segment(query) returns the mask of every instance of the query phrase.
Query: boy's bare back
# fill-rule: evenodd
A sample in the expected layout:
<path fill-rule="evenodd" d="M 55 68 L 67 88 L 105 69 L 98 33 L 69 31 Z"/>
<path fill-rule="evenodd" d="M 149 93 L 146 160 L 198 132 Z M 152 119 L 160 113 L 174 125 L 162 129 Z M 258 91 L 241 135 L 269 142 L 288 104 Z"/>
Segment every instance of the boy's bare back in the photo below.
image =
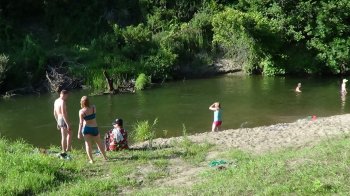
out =
<path fill-rule="evenodd" d="M 63 110 L 62 112 L 63 108 L 62 110 L 64 103 L 65 105 L 65 101 L 63 99 L 59 98 L 55 100 L 54 104 L 54 108 L 55 114 L 58 116 L 62 116 L 63 114 Z"/>

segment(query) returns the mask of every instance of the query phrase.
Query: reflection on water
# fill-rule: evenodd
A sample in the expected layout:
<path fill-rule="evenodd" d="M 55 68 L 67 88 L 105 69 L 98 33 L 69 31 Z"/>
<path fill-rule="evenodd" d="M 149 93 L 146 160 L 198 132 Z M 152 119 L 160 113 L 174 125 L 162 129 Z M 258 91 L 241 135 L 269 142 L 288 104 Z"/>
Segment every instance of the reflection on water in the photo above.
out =
<path fill-rule="evenodd" d="M 136 121 L 147 120 L 151 122 L 157 117 L 159 121 L 157 128 L 159 137 L 168 137 L 182 135 L 183 124 L 186 128 L 188 133 L 210 131 L 213 115 L 208 109 L 209 105 L 215 101 L 220 101 L 223 108 L 223 129 L 268 125 L 281 122 L 290 122 L 310 116 L 326 116 L 344 113 L 350 111 L 346 106 L 346 95 L 339 97 L 340 80 L 333 78 L 297 78 L 249 76 L 225 76 L 209 79 L 189 80 L 165 84 L 161 87 L 131 94 L 96 96 L 90 98 L 91 102 L 97 106 L 97 121 L 102 135 L 112 127 L 111 122 L 116 118 L 123 118 L 127 130 L 132 131 L 132 126 Z M 46 147 L 52 144 L 59 145 L 60 136 L 57 130 L 52 112 L 54 100 L 58 97 L 55 93 L 38 96 L 29 96 L 0 101 L 0 134 L 11 139 L 23 138 L 35 145 Z M 79 103 L 81 96 L 89 94 L 89 91 L 74 91 L 70 95 L 67 105 L 69 117 L 72 123 L 73 136 L 77 136 Z M 295 93 L 295 85 L 300 82 L 304 85 L 301 93 Z M 82 142 L 74 138 L 73 143 L 75 147 L 83 147 Z"/>

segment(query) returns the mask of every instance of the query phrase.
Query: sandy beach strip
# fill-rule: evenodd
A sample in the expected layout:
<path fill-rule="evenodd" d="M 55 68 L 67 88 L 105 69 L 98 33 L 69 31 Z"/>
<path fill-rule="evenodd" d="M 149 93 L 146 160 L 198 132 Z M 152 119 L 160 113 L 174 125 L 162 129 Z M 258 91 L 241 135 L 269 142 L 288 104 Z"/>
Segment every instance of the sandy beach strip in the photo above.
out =
<path fill-rule="evenodd" d="M 215 145 L 219 148 L 227 149 L 228 148 L 236 148 L 255 153 L 263 153 L 289 147 L 294 147 L 296 148 L 312 144 L 321 140 L 344 134 L 348 134 L 350 131 L 350 114 L 346 114 L 312 119 L 310 118 L 297 120 L 296 122 L 290 123 L 282 123 L 268 126 L 264 126 L 252 128 L 248 128 L 230 129 L 218 132 L 206 132 L 187 136 L 192 141 L 198 143 L 207 142 Z M 153 141 L 153 147 L 163 147 L 170 146 L 175 142 L 180 141 L 184 138 L 183 137 L 163 138 L 158 138 Z M 131 146 L 137 148 L 144 147 L 149 143 L 145 142 Z"/>

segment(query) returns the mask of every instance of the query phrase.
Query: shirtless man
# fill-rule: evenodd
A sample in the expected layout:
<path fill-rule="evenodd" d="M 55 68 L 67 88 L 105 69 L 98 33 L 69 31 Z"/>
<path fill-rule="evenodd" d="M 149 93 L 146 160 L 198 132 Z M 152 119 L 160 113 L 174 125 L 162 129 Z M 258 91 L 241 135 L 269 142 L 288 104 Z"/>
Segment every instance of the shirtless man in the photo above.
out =
<path fill-rule="evenodd" d="M 54 105 L 54 116 L 56 120 L 57 124 L 57 128 L 61 131 L 61 141 L 62 153 L 64 153 L 70 150 L 71 148 L 71 131 L 70 124 L 68 120 L 68 118 L 66 106 L 66 101 L 68 97 L 68 91 L 63 89 L 60 93 L 60 97 L 55 100 Z"/>

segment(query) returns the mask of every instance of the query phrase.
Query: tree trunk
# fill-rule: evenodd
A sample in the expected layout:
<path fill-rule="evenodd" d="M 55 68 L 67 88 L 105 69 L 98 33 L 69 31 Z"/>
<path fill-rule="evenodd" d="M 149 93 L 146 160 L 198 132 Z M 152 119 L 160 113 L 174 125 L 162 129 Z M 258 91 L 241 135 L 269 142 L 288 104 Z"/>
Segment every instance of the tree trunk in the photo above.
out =
<path fill-rule="evenodd" d="M 106 80 L 108 87 L 108 89 L 110 93 L 114 93 L 115 90 L 113 84 L 113 78 L 112 80 L 106 70 L 103 70 L 103 74 Z"/>

